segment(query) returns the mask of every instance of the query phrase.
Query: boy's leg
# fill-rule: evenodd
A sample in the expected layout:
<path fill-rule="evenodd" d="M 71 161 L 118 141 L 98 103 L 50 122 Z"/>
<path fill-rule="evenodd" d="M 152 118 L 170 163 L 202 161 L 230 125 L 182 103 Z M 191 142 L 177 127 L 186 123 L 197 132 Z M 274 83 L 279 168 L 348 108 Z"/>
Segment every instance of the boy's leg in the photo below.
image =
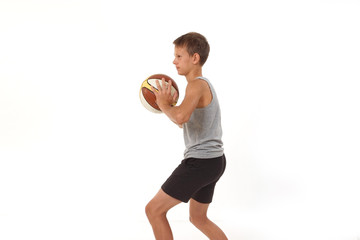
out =
<path fill-rule="evenodd" d="M 153 199 L 148 203 L 145 209 L 147 217 L 148 217 L 149 221 L 152 226 L 153 230 L 156 240 L 173 240 L 172 232 L 170 226 L 166 217 L 168 210 L 182 202 L 165 193 L 161 188 Z"/>
<path fill-rule="evenodd" d="M 215 224 L 207 218 L 207 212 L 209 205 L 209 204 L 200 203 L 193 199 L 190 199 L 190 221 L 202 232 L 211 240 L 227 240 L 227 238 L 223 231 Z"/>

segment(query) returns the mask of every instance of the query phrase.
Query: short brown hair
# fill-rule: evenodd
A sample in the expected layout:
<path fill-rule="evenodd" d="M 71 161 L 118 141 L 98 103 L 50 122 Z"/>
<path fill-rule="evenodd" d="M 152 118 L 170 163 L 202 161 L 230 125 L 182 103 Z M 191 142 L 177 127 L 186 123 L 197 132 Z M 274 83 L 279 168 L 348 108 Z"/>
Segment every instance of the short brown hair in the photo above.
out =
<path fill-rule="evenodd" d="M 173 43 L 174 43 L 176 47 L 186 47 L 187 51 L 190 55 L 191 56 L 197 53 L 200 55 L 200 65 L 203 66 L 207 59 L 210 51 L 210 47 L 208 43 L 208 42 L 204 36 L 198 33 L 194 32 L 190 32 L 190 33 L 185 34 L 176 39 Z"/>

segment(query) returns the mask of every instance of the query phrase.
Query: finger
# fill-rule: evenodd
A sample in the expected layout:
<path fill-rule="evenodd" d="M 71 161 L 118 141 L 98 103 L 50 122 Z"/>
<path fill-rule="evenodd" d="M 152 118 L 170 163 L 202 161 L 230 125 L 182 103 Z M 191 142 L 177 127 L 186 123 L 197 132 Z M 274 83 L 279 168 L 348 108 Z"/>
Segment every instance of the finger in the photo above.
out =
<path fill-rule="evenodd" d="M 172 81 L 170 79 L 168 82 L 167 89 L 169 94 L 171 94 L 172 85 Z"/>
<path fill-rule="evenodd" d="M 158 91 L 162 91 L 162 88 L 159 82 L 159 80 L 156 80 L 156 84 L 158 89 Z"/>
<path fill-rule="evenodd" d="M 152 86 L 151 85 L 151 89 L 153 93 L 154 93 L 157 98 L 158 94 L 158 93 L 157 89 Z"/>
<path fill-rule="evenodd" d="M 167 90 L 167 86 L 168 87 L 165 82 L 165 78 L 162 78 L 162 85 L 165 89 L 166 90 Z"/>
<path fill-rule="evenodd" d="M 173 102 L 176 103 L 178 98 L 178 93 L 176 90 L 173 96 Z"/>

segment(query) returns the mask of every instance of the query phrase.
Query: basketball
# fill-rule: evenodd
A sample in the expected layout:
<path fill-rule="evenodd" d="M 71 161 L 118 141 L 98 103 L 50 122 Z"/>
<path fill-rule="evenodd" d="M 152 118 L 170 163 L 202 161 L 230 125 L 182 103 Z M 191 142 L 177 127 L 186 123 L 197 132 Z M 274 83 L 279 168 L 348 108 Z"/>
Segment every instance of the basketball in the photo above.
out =
<path fill-rule="evenodd" d="M 165 80 L 165 84 L 167 85 L 170 79 L 172 83 L 171 92 L 172 97 L 177 91 L 178 95 L 176 101 L 171 106 L 175 106 L 177 102 L 179 96 L 179 92 L 178 87 L 174 80 L 168 76 L 164 74 L 154 74 L 149 77 L 145 80 L 143 82 L 140 89 L 140 99 L 142 104 L 145 108 L 151 112 L 156 113 L 162 113 L 162 112 L 156 103 L 156 97 L 151 88 L 151 86 L 152 86 L 157 90 L 156 80 L 160 80 L 159 81 L 160 86 L 162 86 L 162 78 L 166 79 Z"/>

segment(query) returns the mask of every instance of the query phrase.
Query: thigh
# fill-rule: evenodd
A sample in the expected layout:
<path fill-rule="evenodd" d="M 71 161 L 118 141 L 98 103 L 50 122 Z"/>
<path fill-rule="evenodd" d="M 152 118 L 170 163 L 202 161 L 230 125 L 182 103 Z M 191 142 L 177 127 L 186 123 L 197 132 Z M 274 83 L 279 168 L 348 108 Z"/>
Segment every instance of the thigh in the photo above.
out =
<path fill-rule="evenodd" d="M 193 199 L 190 199 L 190 208 L 189 206 L 190 217 L 193 218 L 206 217 L 209 206 L 209 203 L 202 203 L 197 201 Z"/>
<path fill-rule="evenodd" d="M 214 183 L 209 184 L 206 186 L 200 189 L 191 196 L 191 198 L 195 200 L 200 203 L 206 204 L 207 203 L 211 203 L 213 198 L 215 188 L 216 184 L 216 182 L 212 182 Z"/>
<path fill-rule="evenodd" d="M 182 162 L 175 170 L 162 186 L 162 190 L 171 196 L 183 202 L 188 202 L 191 197 L 197 192 L 204 187 L 217 181 L 223 173 L 225 167 L 224 165 L 225 159 L 223 156 L 217 158 L 207 159 L 203 159 L 189 158 L 182 161 Z"/>
<path fill-rule="evenodd" d="M 182 202 L 172 197 L 167 194 L 161 189 L 160 189 L 156 195 L 154 197 L 148 204 L 148 208 L 149 208 L 154 212 L 161 213 L 165 213 L 170 209 L 180 203 Z"/>

